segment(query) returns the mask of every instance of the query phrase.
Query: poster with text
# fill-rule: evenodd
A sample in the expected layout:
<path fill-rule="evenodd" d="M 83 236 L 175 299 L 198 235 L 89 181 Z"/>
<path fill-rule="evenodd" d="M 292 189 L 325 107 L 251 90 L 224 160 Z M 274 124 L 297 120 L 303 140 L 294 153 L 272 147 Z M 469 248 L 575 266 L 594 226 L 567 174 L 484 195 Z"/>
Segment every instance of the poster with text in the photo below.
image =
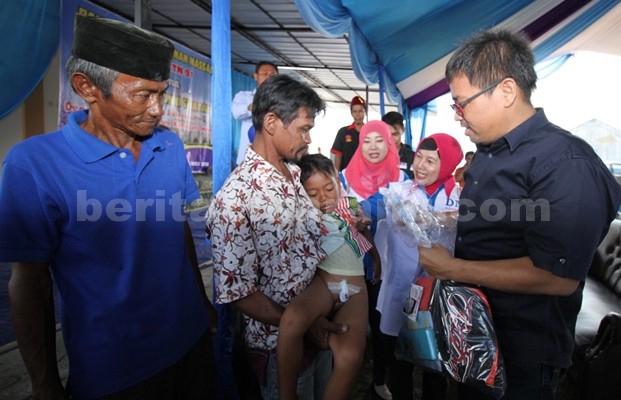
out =
<path fill-rule="evenodd" d="M 194 172 L 202 172 L 210 169 L 212 161 L 211 100 L 211 81 L 212 73 L 210 59 L 186 47 L 172 41 L 175 47 L 170 74 L 169 87 L 164 97 L 164 115 L 160 123 L 178 134 L 184 143 L 188 160 Z M 61 56 L 59 102 L 59 128 L 66 123 L 68 114 L 73 111 L 86 108 L 86 104 L 72 89 L 64 67 L 70 55 L 74 34 L 74 19 L 76 14 L 98 16 L 128 22 L 132 22 L 85 0 L 63 0 L 61 18 Z"/>

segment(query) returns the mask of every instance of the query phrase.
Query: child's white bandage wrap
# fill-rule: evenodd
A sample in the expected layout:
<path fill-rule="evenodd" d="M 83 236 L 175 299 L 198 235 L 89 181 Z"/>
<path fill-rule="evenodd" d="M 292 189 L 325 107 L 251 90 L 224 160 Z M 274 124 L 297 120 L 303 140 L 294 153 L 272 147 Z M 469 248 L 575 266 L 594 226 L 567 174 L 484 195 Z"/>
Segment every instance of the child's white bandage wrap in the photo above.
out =
<path fill-rule="evenodd" d="M 359 293 L 361 288 L 358 286 L 352 284 L 348 284 L 346 280 L 344 279 L 339 282 L 328 282 L 328 288 L 330 292 L 339 296 L 340 302 L 344 303 L 349 299 L 351 295 Z"/>

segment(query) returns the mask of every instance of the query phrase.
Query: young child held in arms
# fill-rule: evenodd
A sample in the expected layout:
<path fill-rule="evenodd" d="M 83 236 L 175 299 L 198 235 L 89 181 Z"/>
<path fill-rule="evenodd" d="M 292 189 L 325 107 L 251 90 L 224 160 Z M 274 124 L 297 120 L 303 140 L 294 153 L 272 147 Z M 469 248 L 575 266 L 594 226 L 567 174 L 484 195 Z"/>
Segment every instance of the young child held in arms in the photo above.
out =
<path fill-rule="evenodd" d="M 364 253 L 371 249 L 372 245 L 355 227 L 355 218 L 361 215 L 355 199 L 341 196 L 341 187 L 332 160 L 320 154 L 305 155 L 299 162 L 301 169 L 301 181 L 314 206 L 323 212 L 322 220 L 324 227 L 321 245 L 328 256 L 318 266 L 315 276 L 307 288 L 289 304 L 281 317 L 277 347 L 277 355 L 280 398 L 284 400 L 297 399 L 296 389 L 303 358 L 304 335 L 318 317 L 334 314 L 332 320 L 348 326 L 348 332 L 330 335 L 328 341 L 333 354 L 333 369 L 327 384 L 323 399 L 348 399 L 355 384 L 364 356 L 368 315 L 367 298 L 362 259 Z"/>

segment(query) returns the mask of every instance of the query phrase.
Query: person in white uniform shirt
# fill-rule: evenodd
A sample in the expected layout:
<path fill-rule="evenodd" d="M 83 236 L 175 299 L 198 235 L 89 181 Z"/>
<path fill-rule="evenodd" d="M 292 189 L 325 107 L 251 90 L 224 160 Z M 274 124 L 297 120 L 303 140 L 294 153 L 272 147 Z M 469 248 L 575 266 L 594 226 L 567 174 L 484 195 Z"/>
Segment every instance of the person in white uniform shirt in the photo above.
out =
<path fill-rule="evenodd" d="M 381 256 L 382 270 L 382 279 L 377 302 L 377 309 L 381 315 L 379 328 L 383 335 L 387 354 L 390 354 L 388 368 L 391 378 L 391 389 L 395 399 L 403 398 L 413 391 L 412 373 L 414 365 L 406 361 L 394 359 L 394 350 L 397 337 L 403 322 L 403 311 L 411 284 L 424 271 L 419 265 L 418 248 L 399 233 L 393 221 L 390 210 L 387 206 L 385 220 L 379 221 L 375 237 L 376 245 Z M 462 159 L 463 153 L 458 141 L 450 135 L 443 133 L 436 133 L 421 140 L 416 149 L 413 166 L 414 181 L 390 182 L 389 189 L 396 190 L 398 185 L 405 191 L 410 190 L 410 195 L 428 199 L 429 209 L 435 212 L 457 212 L 459 205 L 459 187 L 454 179 L 453 172 Z M 423 399 L 444 398 L 447 386 L 445 378 L 432 372 L 424 372 L 423 381 Z M 444 246 L 453 246 L 454 236 L 442 238 Z"/>
<path fill-rule="evenodd" d="M 254 129 L 251 133 L 252 123 L 252 118 L 253 100 L 256 90 L 249 91 L 239 91 L 234 97 L 231 106 L 232 115 L 236 120 L 241 121 L 240 136 L 239 146 L 236 161 L 238 166 L 243 160 L 248 146 L 252 143 L 254 136 Z M 257 64 L 253 77 L 257 84 L 257 88 L 266 80 L 278 73 L 278 69 L 276 65 L 267 61 L 262 61 Z"/>

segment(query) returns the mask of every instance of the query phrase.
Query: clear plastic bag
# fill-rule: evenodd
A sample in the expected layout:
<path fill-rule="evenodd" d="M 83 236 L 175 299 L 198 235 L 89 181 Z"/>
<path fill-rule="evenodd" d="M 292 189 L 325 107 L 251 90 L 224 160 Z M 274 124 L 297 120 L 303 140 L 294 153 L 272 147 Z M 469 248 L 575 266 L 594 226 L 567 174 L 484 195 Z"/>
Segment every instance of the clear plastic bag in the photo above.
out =
<path fill-rule="evenodd" d="M 415 182 L 413 185 L 391 185 L 386 188 L 379 188 L 380 192 L 384 197 L 384 201 L 394 229 L 408 246 L 413 247 L 421 246 L 428 247 L 435 243 L 443 244 L 447 248 L 452 249 L 456 230 L 457 214 L 451 213 L 435 212 L 429 205 L 429 200 L 423 190 L 419 190 Z"/>

